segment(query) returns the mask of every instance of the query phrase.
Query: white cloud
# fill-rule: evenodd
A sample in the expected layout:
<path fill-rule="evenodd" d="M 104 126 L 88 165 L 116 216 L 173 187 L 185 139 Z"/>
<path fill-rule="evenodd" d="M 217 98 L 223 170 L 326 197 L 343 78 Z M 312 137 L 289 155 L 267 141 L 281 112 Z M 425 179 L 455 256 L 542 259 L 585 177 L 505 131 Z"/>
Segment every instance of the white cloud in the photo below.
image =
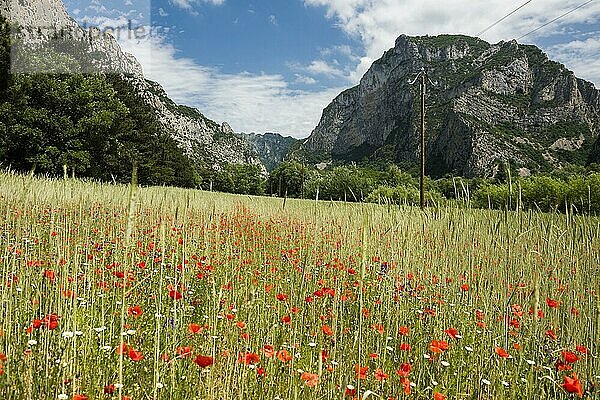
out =
<path fill-rule="evenodd" d="M 310 77 L 300 74 L 295 74 L 295 82 L 298 83 L 310 85 L 316 84 L 317 82 L 314 78 Z"/>
<path fill-rule="evenodd" d="M 293 90 L 283 76 L 275 74 L 257 74 L 246 72 L 235 74 L 226 74 L 215 68 L 211 68 L 200 65 L 190 58 L 182 57 L 174 46 L 155 36 L 139 41 L 124 39 L 120 41 L 123 50 L 135 55 L 143 66 L 146 77 L 161 83 L 171 98 L 176 102 L 196 107 L 208 117 L 218 122 L 227 121 L 236 131 L 255 132 L 276 132 L 297 137 L 306 137 L 317 124 L 324 108 L 345 88 L 341 87 L 327 89 L 317 92 Z M 313 83 L 308 77 L 306 83 Z"/>
<path fill-rule="evenodd" d="M 314 60 L 311 64 L 303 68 L 303 69 L 312 74 L 317 75 L 322 75 L 330 77 L 344 77 L 346 76 L 345 72 L 340 69 L 333 66 L 323 60 Z"/>
<path fill-rule="evenodd" d="M 443 33 L 458 33 L 474 35 L 522 4 L 524 0 L 494 0 L 484 1 L 462 0 L 449 0 L 442 2 L 434 0 L 304 0 L 305 5 L 325 7 L 327 16 L 333 19 L 348 34 L 360 40 L 364 47 L 364 53 L 352 76 L 352 81 L 357 82 L 374 60 L 378 59 L 384 51 L 392 47 L 396 38 L 401 34 L 416 35 L 435 35 Z M 579 5 L 582 0 L 543 0 L 533 1 L 518 12 L 484 34 L 483 39 L 494 42 L 516 38 L 528 32 Z M 574 24 L 596 24 L 600 18 L 600 2 L 593 2 L 521 41 L 530 43 L 563 30 Z"/>
<path fill-rule="evenodd" d="M 162 17 L 167 17 L 169 15 L 163 8 L 159 8 L 158 11 L 159 15 Z"/>
<path fill-rule="evenodd" d="M 585 40 L 578 40 L 553 46 L 548 49 L 548 52 L 551 57 L 569 66 L 575 73 L 578 77 L 585 77 L 595 83 L 597 87 L 600 87 L 600 37 L 591 37 Z"/>
<path fill-rule="evenodd" d="M 169 0 L 172 5 L 180 8 L 188 10 L 192 8 L 190 0 Z"/>
<path fill-rule="evenodd" d="M 278 21 L 276 16 L 274 15 L 269 15 L 268 17 L 269 23 L 273 25 L 274 26 L 278 26 Z"/>
<path fill-rule="evenodd" d="M 169 1 L 173 6 L 181 8 L 185 10 L 191 11 L 193 8 L 193 4 L 196 3 L 203 3 L 212 5 L 217 6 L 223 5 L 225 2 L 225 0 L 169 0 Z"/>

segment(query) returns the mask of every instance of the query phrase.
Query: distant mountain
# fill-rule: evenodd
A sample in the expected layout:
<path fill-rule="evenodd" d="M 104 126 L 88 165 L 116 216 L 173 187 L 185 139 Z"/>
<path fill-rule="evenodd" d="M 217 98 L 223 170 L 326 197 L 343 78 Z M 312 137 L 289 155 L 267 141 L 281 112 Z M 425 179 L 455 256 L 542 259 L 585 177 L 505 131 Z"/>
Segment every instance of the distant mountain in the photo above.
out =
<path fill-rule="evenodd" d="M 76 72 L 86 75 L 90 73 L 105 75 L 116 75 L 137 92 L 137 101 L 142 102 L 150 107 L 158 120 L 161 130 L 173 139 L 198 170 L 212 171 L 221 169 L 225 164 L 247 164 L 258 165 L 264 170 L 260 160 L 251 146 L 244 140 L 234 133 L 227 123 L 219 124 L 207 118 L 195 109 L 174 103 L 159 84 L 145 79 L 142 68 L 135 57 L 122 51 L 115 39 L 109 34 L 103 33 L 96 29 L 83 29 L 68 15 L 61 0 L 0 0 L 0 14 L 12 23 L 18 25 L 19 30 L 14 39 L 19 46 L 13 46 L 12 63 L 22 71 L 37 72 L 40 66 L 57 74 Z"/>
<path fill-rule="evenodd" d="M 257 154 L 263 164 L 269 172 L 276 168 L 278 164 L 282 163 L 285 159 L 290 150 L 299 140 L 292 137 L 285 137 L 276 133 L 257 134 L 253 133 L 248 134 L 242 133 L 241 136 L 250 143 L 252 147 Z"/>
<path fill-rule="evenodd" d="M 396 41 L 395 46 L 374 63 L 357 86 L 343 92 L 325 109 L 318 125 L 296 153 L 316 161 L 330 159 L 346 162 L 355 161 L 366 163 L 392 162 L 409 168 L 418 165 L 420 127 L 419 94 L 418 85 L 411 87 L 408 82 L 424 67 L 433 81 L 439 82 L 436 87 L 429 86 L 427 98 L 427 173 L 436 176 L 452 173 L 467 176 L 492 176 L 503 163 L 508 163 L 522 174 L 550 169 L 569 164 L 584 164 L 589 161 L 590 152 L 600 133 L 600 93 L 593 84 L 578 78 L 562 65 L 549 59 L 539 48 L 514 41 L 491 44 L 477 38 L 455 35 L 412 37 L 402 35 Z"/>

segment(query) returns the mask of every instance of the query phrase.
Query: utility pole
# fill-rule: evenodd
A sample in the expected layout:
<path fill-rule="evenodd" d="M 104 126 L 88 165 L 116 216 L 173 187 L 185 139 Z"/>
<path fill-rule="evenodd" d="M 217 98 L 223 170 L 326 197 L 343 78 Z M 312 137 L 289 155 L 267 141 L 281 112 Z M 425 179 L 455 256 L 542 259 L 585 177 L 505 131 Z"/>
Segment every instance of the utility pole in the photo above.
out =
<path fill-rule="evenodd" d="M 302 179 L 301 194 L 301 198 L 304 199 L 305 183 L 305 166 L 303 161 L 302 166 Z"/>
<path fill-rule="evenodd" d="M 408 80 L 411 85 L 414 85 L 418 79 L 419 83 L 421 96 L 421 123 L 420 158 L 420 208 L 425 209 L 425 193 L 424 189 L 425 167 L 425 107 L 426 85 L 428 81 L 433 85 L 435 85 L 428 76 L 425 69 L 421 67 L 421 70 L 413 81 Z"/>

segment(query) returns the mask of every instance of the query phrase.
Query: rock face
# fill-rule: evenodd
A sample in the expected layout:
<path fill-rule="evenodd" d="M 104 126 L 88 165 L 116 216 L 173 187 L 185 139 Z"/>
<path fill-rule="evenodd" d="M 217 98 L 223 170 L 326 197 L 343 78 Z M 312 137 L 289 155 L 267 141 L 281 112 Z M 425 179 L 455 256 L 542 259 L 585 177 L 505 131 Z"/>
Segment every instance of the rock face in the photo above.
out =
<path fill-rule="evenodd" d="M 48 51 L 55 53 L 63 51 L 79 61 L 81 72 L 90 73 L 100 72 L 125 74 L 141 77 L 143 74 L 141 64 L 130 54 L 123 52 L 114 37 L 95 28 L 86 30 L 79 26 L 67 13 L 61 0 L 0 0 L 0 12 L 12 22 L 16 22 L 19 26 L 19 32 L 14 32 L 22 44 L 13 47 L 13 67 L 20 72 L 44 72 L 44 70 L 55 70 L 56 66 L 47 64 L 37 63 L 33 64 L 29 62 L 32 55 L 40 54 L 47 55 Z M 71 72 L 68 66 L 64 66 L 64 70 L 56 72 Z"/>
<path fill-rule="evenodd" d="M 20 30 L 14 34 L 20 44 L 13 47 L 13 68 L 25 72 L 31 67 L 31 72 L 43 72 L 44 65 L 31 65 L 27 63 L 30 52 L 39 52 L 48 50 L 63 52 L 76 60 L 79 69 L 74 72 L 92 73 L 115 73 L 121 75 L 133 84 L 141 98 L 154 109 L 162 126 L 177 142 L 187 155 L 201 168 L 218 169 L 223 165 L 229 163 L 247 163 L 259 165 L 264 169 L 258 156 L 248 142 L 236 135 L 227 123 L 218 124 L 202 115 L 198 110 L 188 107 L 175 104 L 167 95 L 162 87 L 157 83 L 144 79 L 142 67 L 132 55 L 123 52 L 115 39 L 111 35 L 94 28 L 86 30 L 80 27 L 67 13 L 61 0 L 0 0 L 0 13 L 12 22 L 18 24 Z M 73 71 L 54 70 L 51 65 L 49 70 L 56 72 L 73 72 Z M 24 53 L 14 55 L 15 48 Z"/>
<path fill-rule="evenodd" d="M 515 41 L 490 44 L 479 39 L 465 36 L 443 35 L 435 37 L 398 37 L 394 48 L 373 64 L 357 86 L 342 93 L 325 109 L 318 125 L 302 146 L 305 153 L 321 154 L 340 161 L 386 160 L 410 167 L 418 164 L 420 127 L 419 86 L 410 87 L 409 82 L 422 67 L 438 85 L 428 87 L 427 102 L 427 173 L 434 176 L 450 173 L 468 176 L 492 176 L 500 163 L 509 163 L 517 169 L 537 171 L 559 167 L 568 163 L 585 164 L 593 145 L 600 133 L 600 92 L 590 83 L 577 78 L 561 64 L 552 61 L 535 46 L 521 45 Z"/>
<path fill-rule="evenodd" d="M 242 137 L 249 142 L 258 155 L 263 164 L 269 172 L 276 168 L 278 164 L 282 163 L 285 159 L 290 150 L 298 141 L 298 140 L 292 137 L 285 137 L 275 133 L 271 133 L 259 134 L 251 133 L 249 134 L 241 134 Z"/>

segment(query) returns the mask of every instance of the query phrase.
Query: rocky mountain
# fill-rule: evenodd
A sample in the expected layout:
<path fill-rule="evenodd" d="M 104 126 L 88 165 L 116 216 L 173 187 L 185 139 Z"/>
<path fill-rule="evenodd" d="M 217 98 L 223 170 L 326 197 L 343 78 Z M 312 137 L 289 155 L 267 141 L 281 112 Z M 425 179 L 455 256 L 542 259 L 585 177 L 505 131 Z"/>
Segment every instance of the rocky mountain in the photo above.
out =
<path fill-rule="evenodd" d="M 270 133 L 260 134 L 252 133 L 248 134 L 242 133 L 241 136 L 250 143 L 252 147 L 256 152 L 261 161 L 268 171 L 272 171 L 279 164 L 284 161 L 291 148 L 299 141 L 292 137 L 285 137 L 276 133 Z"/>
<path fill-rule="evenodd" d="M 315 158 L 348 161 L 379 162 L 385 160 L 409 167 L 418 164 L 420 128 L 419 85 L 410 86 L 409 82 L 422 67 L 437 85 L 428 87 L 427 102 L 427 173 L 435 177 L 449 173 L 467 176 L 493 176 L 501 163 L 508 163 L 522 174 L 559 167 L 568 164 L 585 164 L 600 133 L 600 93 L 593 84 L 578 78 L 562 65 L 549 59 L 539 48 L 514 41 L 491 44 L 473 37 L 450 35 L 411 37 L 402 35 L 396 41 L 395 46 L 374 63 L 357 86 L 342 93 L 325 109 L 318 125 L 302 146 L 302 153 Z"/>
<path fill-rule="evenodd" d="M 202 115 L 198 110 L 188 107 L 175 104 L 159 84 L 145 79 L 142 68 L 133 56 L 122 51 L 116 40 L 109 33 L 105 33 L 95 28 L 83 29 L 67 13 L 61 0 L 0 0 L 0 13 L 12 23 L 18 25 L 18 31 L 15 29 L 12 57 L 13 70 L 21 72 L 32 72 L 47 71 L 55 73 L 68 73 L 72 72 L 114 74 L 119 74 L 136 88 L 140 98 L 153 108 L 163 129 L 167 131 L 189 158 L 200 168 L 219 169 L 226 164 L 250 164 L 259 165 L 264 169 L 256 153 L 248 143 L 233 132 L 227 123 L 218 124 Z"/>

